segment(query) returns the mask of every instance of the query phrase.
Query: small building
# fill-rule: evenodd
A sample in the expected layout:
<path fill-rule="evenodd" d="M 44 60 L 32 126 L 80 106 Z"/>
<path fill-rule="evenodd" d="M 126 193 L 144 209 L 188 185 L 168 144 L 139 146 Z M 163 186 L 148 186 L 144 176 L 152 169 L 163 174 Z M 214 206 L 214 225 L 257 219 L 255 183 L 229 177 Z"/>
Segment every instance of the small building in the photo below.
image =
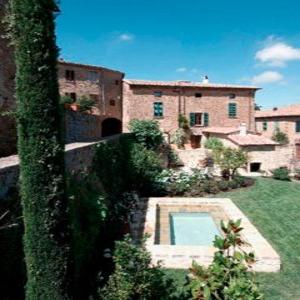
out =
<path fill-rule="evenodd" d="M 204 132 L 205 138 L 215 137 L 221 140 L 226 147 L 237 148 L 241 149 L 247 153 L 249 160 L 248 164 L 245 170 L 248 173 L 264 172 L 268 173 L 272 170 L 284 166 L 291 166 L 290 155 L 286 155 L 285 149 L 281 149 L 278 143 L 275 142 L 269 138 L 262 135 L 256 132 L 247 130 L 246 124 L 241 124 L 239 128 L 231 128 L 213 127 L 205 129 Z"/>
<path fill-rule="evenodd" d="M 179 127 L 178 120 L 179 116 L 185 116 L 189 123 L 190 127 L 190 139 L 194 148 L 201 147 L 205 129 L 212 127 L 217 127 L 228 128 L 237 127 L 244 122 L 249 130 L 255 130 L 254 112 L 254 104 L 255 94 L 258 88 L 249 86 L 243 86 L 216 84 L 209 83 L 207 80 L 203 82 L 175 81 L 156 81 L 134 80 L 123 80 L 123 121 L 124 131 L 127 131 L 130 120 L 134 119 L 157 120 L 163 132 L 170 135 Z"/>
<path fill-rule="evenodd" d="M 124 73 L 106 68 L 60 60 L 58 63 L 58 75 L 60 90 L 60 94 L 63 96 L 69 96 L 75 103 L 79 98 L 84 96 L 95 101 L 95 107 L 92 112 L 93 117 L 85 122 L 78 121 L 79 115 L 72 114 L 77 117 L 78 124 L 73 126 L 79 129 L 85 128 L 88 130 L 82 134 L 88 139 L 98 138 L 122 132 L 122 81 L 124 77 Z M 77 130 L 73 128 L 68 128 L 69 124 L 66 131 Z"/>
<path fill-rule="evenodd" d="M 290 150 L 291 154 L 293 157 L 294 163 L 296 166 L 300 165 L 300 104 L 297 104 L 279 108 L 275 108 L 272 110 L 256 111 L 255 116 L 256 130 L 264 136 L 271 138 L 276 131 L 279 130 L 287 135 L 289 142 L 287 146 Z"/>

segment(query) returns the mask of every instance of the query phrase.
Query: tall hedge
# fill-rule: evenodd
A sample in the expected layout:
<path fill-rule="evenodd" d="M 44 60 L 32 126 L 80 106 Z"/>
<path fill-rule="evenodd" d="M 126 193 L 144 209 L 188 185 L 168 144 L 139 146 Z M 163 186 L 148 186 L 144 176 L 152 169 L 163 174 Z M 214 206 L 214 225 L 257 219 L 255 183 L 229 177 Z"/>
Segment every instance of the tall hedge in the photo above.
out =
<path fill-rule="evenodd" d="M 61 117 L 59 107 L 59 94 L 57 74 L 57 66 L 58 50 L 56 44 L 54 13 L 58 9 L 54 0 L 12 0 L 11 9 L 12 33 L 15 49 L 15 57 L 17 69 L 16 81 L 18 130 L 21 179 L 21 191 L 25 229 L 24 240 L 24 246 L 28 281 L 26 288 L 26 299 L 67 299 L 67 289 L 68 285 L 67 272 L 69 245 L 69 228 L 67 220 L 67 209 L 65 191 L 64 158 L 64 149 L 62 141 L 61 124 Z"/>

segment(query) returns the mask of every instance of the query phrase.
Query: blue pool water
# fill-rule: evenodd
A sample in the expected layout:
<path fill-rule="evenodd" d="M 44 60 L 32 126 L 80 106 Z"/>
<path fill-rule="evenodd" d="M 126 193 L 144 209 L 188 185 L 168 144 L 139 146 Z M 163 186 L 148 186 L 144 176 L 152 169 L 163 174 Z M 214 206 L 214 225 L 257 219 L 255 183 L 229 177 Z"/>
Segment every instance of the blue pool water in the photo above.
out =
<path fill-rule="evenodd" d="M 212 246 L 214 241 L 215 235 L 221 235 L 215 223 L 211 214 L 203 212 L 187 213 L 170 213 L 170 229 L 171 245 L 191 245 Z"/>

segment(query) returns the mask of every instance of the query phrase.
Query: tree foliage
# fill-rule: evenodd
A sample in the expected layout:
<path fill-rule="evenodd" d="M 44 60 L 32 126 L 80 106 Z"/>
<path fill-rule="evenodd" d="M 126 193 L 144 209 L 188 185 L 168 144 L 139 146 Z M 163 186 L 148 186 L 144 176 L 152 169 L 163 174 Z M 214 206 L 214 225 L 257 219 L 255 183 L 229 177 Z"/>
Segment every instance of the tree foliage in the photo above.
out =
<path fill-rule="evenodd" d="M 160 130 L 159 125 L 157 121 L 149 120 L 139 120 L 135 119 L 131 121 L 130 120 L 129 127 L 130 131 L 132 132 L 135 137 L 137 142 L 144 145 L 146 148 L 151 149 L 156 149 L 161 145 L 163 144 L 163 136 L 161 131 Z"/>
<path fill-rule="evenodd" d="M 272 138 L 275 142 L 277 142 L 282 145 L 285 145 L 289 143 L 289 139 L 286 133 L 282 132 L 278 127 L 274 132 Z"/>
<path fill-rule="evenodd" d="M 213 152 L 214 161 L 220 168 L 223 174 L 228 172 L 229 176 L 230 179 L 234 178 L 238 169 L 245 166 L 248 162 L 248 158 L 245 152 L 240 149 L 236 149 L 228 147 L 226 147 L 221 150 L 217 150 Z"/>
<path fill-rule="evenodd" d="M 27 273 L 26 299 L 68 299 L 68 276 L 67 272 L 69 251 L 69 231 L 65 187 L 64 164 L 64 148 L 61 129 L 62 117 L 60 113 L 59 94 L 56 65 L 58 56 L 58 51 L 56 44 L 54 14 L 57 9 L 56 1 L 50 0 L 12 0 L 11 9 L 11 26 L 14 45 L 17 70 L 16 79 L 17 111 L 20 165 L 21 177 L 21 192 L 25 230 L 24 239 L 24 244 Z"/>
<path fill-rule="evenodd" d="M 247 253 L 241 247 L 248 245 L 242 238 L 241 233 L 242 229 L 241 224 L 241 220 L 235 221 L 230 220 L 227 225 L 221 222 L 221 228 L 224 234 L 224 238 L 216 236 L 214 245 L 218 250 L 215 254 L 212 264 L 206 268 L 194 262 L 190 270 L 189 285 L 193 300 L 217 300 L 221 299 L 228 300 L 235 300 L 245 299 L 258 300 L 264 298 L 258 287 L 254 279 L 254 273 L 249 271 L 255 261 L 254 252 Z"/>
<path fill-rule="evenodd" d="M 166 278 L 160 266 L 151 266 L 151 254 L 146 250 L 145 243 L 145 239 L 142 240 L 141 244 L 135 245 L 131 239 L 127 236 L 124 241 L 120 241 L 116 243 L 116 248 L 114 253 L 115 271 L 110 277 L 108 282 L 104 289 L 100 290 L 100 299 L 111 300 L 117 300 L 142 299 L 146 300 L 159 299 L 172 299 L 172 293 L 174 292 L 175 288 L 172 281 Z"/>

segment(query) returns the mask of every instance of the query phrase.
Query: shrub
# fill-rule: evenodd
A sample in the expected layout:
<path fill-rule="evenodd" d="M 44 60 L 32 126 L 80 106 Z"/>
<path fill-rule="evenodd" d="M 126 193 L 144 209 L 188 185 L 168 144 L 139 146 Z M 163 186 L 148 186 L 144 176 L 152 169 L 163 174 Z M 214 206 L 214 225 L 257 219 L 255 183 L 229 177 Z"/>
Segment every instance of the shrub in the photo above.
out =
<path fill-rule="evenodd" d="M 145 299 L 145 300 L 158 299 L 171 299 L 171 296 L 175 288 L 173 282 L 166 278 L 160 266 L 152 266 L 150 253 L 148 253 L 145 247 L 145 239 L 142 240 L 141 244 L 135 245 L 129 237 L 127 236 L 124 241 L 120 241 L 116 243 L 116 248 L 114 253 L 115 271 L 110 277 L 105 287 L 99 290 L 99 299 L 112 300 Z"/>
<path fill-rule="evenodd" d="M 204 147 L 207 149 L 209 149 L 215 151 L 219 151 L 223 149 L 224 147 L 224 146 L 221 140 L 217 138 L 213 137 L 209 138 L 205 141 Z"/>
<path fill-rule="evenodd" d="M 183 128 L 178 128 L 173 134 L 171 138 L 171 143 L 176 144 L 178 148 L 183 149 L 186 139 L 186 134 Z"/>
<path fill-rule="evenodd" d="M 212 264 L 207 268 L 199 265 L 194 261 L 190 270 L 188 287 L 190 288 L 192 299 L 198 300 L 201 299 L 209 299 L 213 300 L 222 299 L 238 300 L 243 299 L 263 299 L 263 295 L 259 290 L 257 283 L 255 281 L 253 272 L 249 272 L 247 268 L 251 269 L 252 265 L 255 261 L 255 257 L 253 253 L 247 253 L 241 248 L 247 244 L 242 238 L 240 233 L 242 229 L 240 226 L 241 220 L 237 221 L 229 221 L 227 225 L 221 222 L 221 228 L 224 234 L 224 238 L 216 236 L 214 243 L 214 245 L 218 250 L 215 254 Z"/>
<path fill-rule="evenodd" d="M 133 145 L 130 151 L 130 156 L 128 160 L 127 170 L 127 174 L 123 174 L 129 178 L 131 186 L 131 190 L 135 190 L 139 192 L 142 196 L 149 196 L 150 194 L 155 192 L 156 188 L 155 180 L 162 170 L 161 163 L 162 163 L 158 155 L 155 151 L 146 148 L 141 144 L 133 144 Z"/>
<path fill-rule="evenodd" d="M 275 169 L 272 171 L 273 177 L 274 179 L 279 180 L 286 181 L 290 181 L 289 171 L 287 167 L 283 167 Z"/>
<path fill-rule="evenodd" d="M 228 183 L 230 182 L 226 180 L 221 180 L 218 182 L 218 186 L 221 191 L 226 191 L 230 188 Z"/>
<path fill-rule="evenodd" d="M 238 169 L 246 165 L 248 161 L 248 158 L 246 153 L 240 149 L 235 149 L 227 147 L 225 148 L 224 148 L 220 151 L 213 151 L 214 160 L 216 164 L 220 167 L 223 174 L 228 173 L 229 177 L 229 179 L 233 179 L 235 176 Z"/>
<path fill-rule="evenodd" d="M 278 143 L 282 145 L 288 144 L 289 143 L 289 139 L 286 133 L 282 132 L 281 130 L 277 128 L 273 134 L 272 139 L 273 140 Z"/>
<path fill-rule="evenodd" d="M 146 148 L 151 149 L 156 149 L 161 145 L 163 144 L 163 135 L 161 131 L 160 130 L 159 125 L 157 121 L 149 120 L 139 120 L 135 119 L 135 120 L 130 121 L 129 126 L 130 131 L 133 133 L 135 138 L 137 142 L 145 146 Z"/>
<path fill-rule="evenodd" d="M 82 173 L 79 180 L 69 179 L 68 184 L 68 191 L 69 205 L 71 224 L 71 247 L 73 266 L 72 271 L 74 278 L 72 289 L 73 293 L 79 298 L 84 298 L 89 295 L 91 286 L 96 279 L 96 276 L 98 272 L 96 261 L 100 250 L 99 239 L 103 237 L 104 226 L 108 212 L 106 200 L 105 196 L 97 186 L 99 186 L 98 179 L 90 175 L 88 176 Z"/>
<path fill-rule="evenodd" d="M 180 128 L 181 128 L 185 130 L 188 130 L 189 128 L 189 122 L 186 116 L 181 114 L 180 114 L 178 118 L 179 129 Z"/>
<path fill-rule="evenodd" d="M 61 96 L 60 99 L 60 104 L 62 105 L 66 104 L 70 104 L 74 103 L 74 100 L 69 96 Z"/>
<path fill-rule="evenodd" d="M 91 111 L 92 107 L 95 105 L 95 101 L 85 96 L 83 96 L 78 99 L 77 98 L 76 104 L 80 105 L 79 106 L 79 110 L 82 112 L 89 111 Z"/>

